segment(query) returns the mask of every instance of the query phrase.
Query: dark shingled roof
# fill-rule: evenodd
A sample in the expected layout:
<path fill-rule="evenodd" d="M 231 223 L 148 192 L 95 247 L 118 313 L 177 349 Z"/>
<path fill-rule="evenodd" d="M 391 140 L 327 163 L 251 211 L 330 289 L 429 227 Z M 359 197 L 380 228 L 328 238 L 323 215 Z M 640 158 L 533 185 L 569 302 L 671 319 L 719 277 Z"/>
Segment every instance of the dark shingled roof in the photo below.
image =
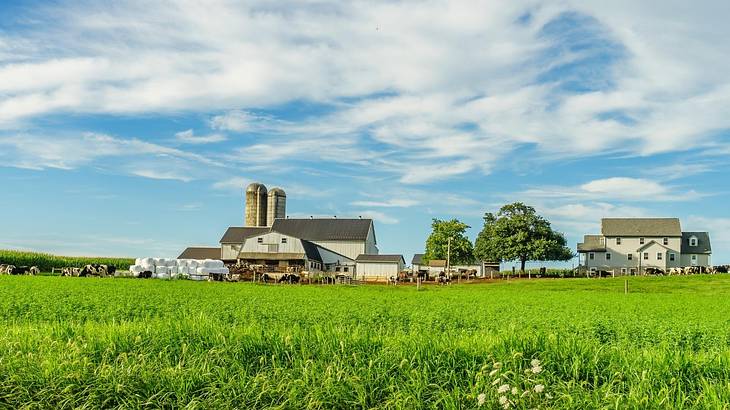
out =
<path fill-rule="evenodd" d="M 605 251 L 605 244 L 602 244 L 601 241 L 602 235 L 585 235 L 583 243 L 578 243 L 577 246 L 578 252 Z"/>
<path fill-rule="evenodd" d="M 362 241 L 366 240 L 372 224 L 372 219 L 342 219 L 338 218 L 316 219 L 305 219 L 276 219 L 272 225 L 271 230 L 287 235 L 311 241 L 345 240 Z"/>
<path fill-rule="evenodd" d="M 315 244 L 309 241 L 305 240 L 301 240 L 302 245 L 305 251 L 305 253 L 308 259 L 323 262 L 321 255 L 319 251 L 319 247 Z"/>
<path fill-rule="evenodd" d="M 270 228 L 266 227 L 231 227 L 227 229 L 224 235 L 219 242 L 222 243 L 243 243 L 246 238 L 269 232 Z"/>
<path fill-rule="evenodd" d="M 682 235 L 679 218 L 603 218 L 601 232 L 605 236 L 645 236 L 649 237 L 654 236 L 678 237 Z"/>
<path fill-rule="evenodd" d="M 356 257 L 356 262 L 365 262 L 388 263 L 397 263 L 401 262 L 405 264 L 404 256 L 392 254 L 390 255 L 382 254 L 361 254 Z"/>
<path fill-rule="evenodd" d="M 424 254 L 414 254 L 412 261 L 412 265 L 423 265 L 423 258 Z"/>
<path fill-rule="evenodd" d="M 187 247 L 178 257 L 178 259 L 195 259 L 199 260 L 206 259 L 215 259 L 220 260 L 222 255 L 221 248 L 203 247 Z"/>
<path fill-rule="evenodd" d="M 711 254 L 711 247 L 709 235 L 707 232 L 682 232 L 681 254 Z M 697 246 L 690 246 L 690 238 L 694 235 L 697 239 Z"/>

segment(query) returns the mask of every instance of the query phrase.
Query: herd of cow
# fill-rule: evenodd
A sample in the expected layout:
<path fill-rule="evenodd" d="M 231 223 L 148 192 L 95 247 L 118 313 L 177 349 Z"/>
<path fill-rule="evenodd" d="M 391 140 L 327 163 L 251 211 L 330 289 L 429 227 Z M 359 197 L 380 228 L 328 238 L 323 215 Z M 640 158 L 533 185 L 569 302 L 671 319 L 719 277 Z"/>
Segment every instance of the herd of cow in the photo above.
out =
<path fill-rule="evenodd" d="M 92 264 L 88 264 L 81 268 L 67 267 L 61 269 L 61 276 L 85 277 L 92 276 L 104 277 L 109 276 L 114 276 L 116 271 L 116 267 L 112 265 Z"/>
<path fill-rule="evenodd" d="M 0 264 L 0 275 L 6 274 L 9 275 L 36 275 L 40 273 L 40 269 L 35 266 L 19 266 L 3 264 Z"/>

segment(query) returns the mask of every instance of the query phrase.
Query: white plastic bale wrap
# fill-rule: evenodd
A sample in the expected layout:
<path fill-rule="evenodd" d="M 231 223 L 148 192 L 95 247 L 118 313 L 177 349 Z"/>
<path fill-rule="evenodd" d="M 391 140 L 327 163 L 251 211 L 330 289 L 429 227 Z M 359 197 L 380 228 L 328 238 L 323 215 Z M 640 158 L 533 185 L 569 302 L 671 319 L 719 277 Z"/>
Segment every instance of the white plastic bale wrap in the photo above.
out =
<path fill-rule="evenodd" d="M 146 270 L 144 266 L 138 265 L 133 265 L 131 266 L 130 266 L 129 270 L 131 273 L 138 274 L 145 271 Z"/>
<path fill-rule="evenodd" d="M 195 260 L 189 260 L 188 263 L 188 267 L 194 269 L 198 268 L 200 266 L 199 261 Z"/>
<path fill-rule="evenodd" d="M 203 261 L 202 266 L 208 268 L 222 268 L 225 266 L 223 262 L 219 260 L 217 260 L 207 259 Z"/>
<path fill-rule="evenodd" d="M 174 267 L 178 266 L 178 263 L 176 259 L 168 259 L 170 260 L 166 260 L 166 266 L 170 267 Z"/>
<path fill-rule="evenodd" d="M 162 274 L 166 274 L 169 272 L 169 268 L 166 266 L 157 266 L 155 270 L 155 273 L 159 275 Z"/>
<path fill-rule="evenodd" d="M 157 266 L 166 266 L 166 260 L 163 258 L 154 258 L 154 265 Z"/>
<path fill-rule="evenodd" d="M 175 266 L 171 266 L 173 267 L 168 267 L 168 273 L 171 275 L 177 275 L 179 271 L 179 267 Z"/>
<path fill-rule="evenodd" d="M 140 258 L 139 263 L 136 265 L 147 266 L 154 266 L 155 263 L 153 258 Z"/>

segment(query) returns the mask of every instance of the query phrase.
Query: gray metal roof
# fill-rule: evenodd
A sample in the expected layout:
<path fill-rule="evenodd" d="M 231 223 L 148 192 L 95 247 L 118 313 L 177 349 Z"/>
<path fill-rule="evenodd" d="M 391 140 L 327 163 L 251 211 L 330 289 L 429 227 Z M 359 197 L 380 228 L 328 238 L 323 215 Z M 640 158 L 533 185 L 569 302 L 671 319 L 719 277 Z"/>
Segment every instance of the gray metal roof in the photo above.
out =
<path fill-rule="evenodd" d="M 367 239 L 372 223 L 372 219 L 352 219 L 330 218 L 309 219 L 305 218 L 301 219 L 276 219 L 272 225 L 271 230 L 290 236 L 312 241 L 344 240 L 363 241 Z"/>
<path fill-rule="evenodd" d="M 319 246 L 309 241 L 305 240 L 301 240 L 302 245 L 305 251 L 305 253 L 308 259 L 323 262 L 321 255 L 319 251 Z"/>
<path fill-rule="evenodd" d="M 215 259 L 220 260 L 222 255 L 221 248 L 219 247 L 215 248 L 211 247 L 187 247 L 178 257 L 178 259 L 194 259 L 198 260 L 209 259 Z"/>
<path fill-rule="evenodd" d="M 229 227 L 219 242 L 222 243 L 234 243 L 239 244 L 244 242 L 246 238 L 269 232 L 271 228 L 265 227 Z"/>
<path fill-rule="evenodd" d="M 412 261 L 412 265 L 423 265 L 423 258 L 424 254 L 414 254 Z"/>
<path fill-rule="evenodd" d="M 654 236 L 678 237 L 682 235 L 681 230 L 680 222 L 678 218 L 603 218 L 601 226 L 601 233 L 605 236 L 645 236 L 649 237 Z"/>
<path fill-rule="evenodd" d="M 709 236 L 708 232 L 682 232 L 681 254 L 711 254 L 711 245 Z M 694 247 L 690 246 L 690 238 L 694 236 L 698 238 L 697 246 Z"/>
<path fill-rule="evenodd" d="M 394 254 L 389 255 L 385 254 L 361 254 L 356 257 L 356 262 L 365 262 L 388 263 L 401 263 L 405 264 L 405 260 L 403 256 Z"/>
<path fill-rule="evenodd" d="M 578 243 L 577 246 L 578 252 L 584 252 L 605 251 L 605 243 L 601 242 L 602 235 L 585 235 L 583 243 Z"/>

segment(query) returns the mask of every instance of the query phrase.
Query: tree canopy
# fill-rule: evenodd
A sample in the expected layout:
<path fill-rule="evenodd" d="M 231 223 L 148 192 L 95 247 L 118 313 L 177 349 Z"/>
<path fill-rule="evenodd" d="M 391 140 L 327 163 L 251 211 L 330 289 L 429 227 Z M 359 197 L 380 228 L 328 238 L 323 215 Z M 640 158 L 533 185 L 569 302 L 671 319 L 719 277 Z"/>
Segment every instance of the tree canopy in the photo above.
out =
<path fill-rule="evenodd" d="M 572 250 L 567 247 L 567 240 L 563 234 L 553 230 L 549 221 L 536 213 L 534 208 L 519 202 L 502 206 L 496 215 L 487 212 L 484 217 L 484 227 L 476 239 L 474 252 L 479 259 L 497 262 L 510 261 L 519 261 L 523 272 L 527 261 L 562 261 L 569 260 L 574 256 Z"/>
<path fill-rule="evenodd" d="M 447 260 L 448 238 L 451 238 L 450 253 L 450 260 L 451 264 L 460 264 L 474 262 L 473 245 L 466 235 L 466 229 L 471 227 L 456 219 L 446 220 L 433 219 L 432 226 L 432 232 L 426 241 L 425 252 L 423 260 L 426 264 L 431 260 Z"/>

